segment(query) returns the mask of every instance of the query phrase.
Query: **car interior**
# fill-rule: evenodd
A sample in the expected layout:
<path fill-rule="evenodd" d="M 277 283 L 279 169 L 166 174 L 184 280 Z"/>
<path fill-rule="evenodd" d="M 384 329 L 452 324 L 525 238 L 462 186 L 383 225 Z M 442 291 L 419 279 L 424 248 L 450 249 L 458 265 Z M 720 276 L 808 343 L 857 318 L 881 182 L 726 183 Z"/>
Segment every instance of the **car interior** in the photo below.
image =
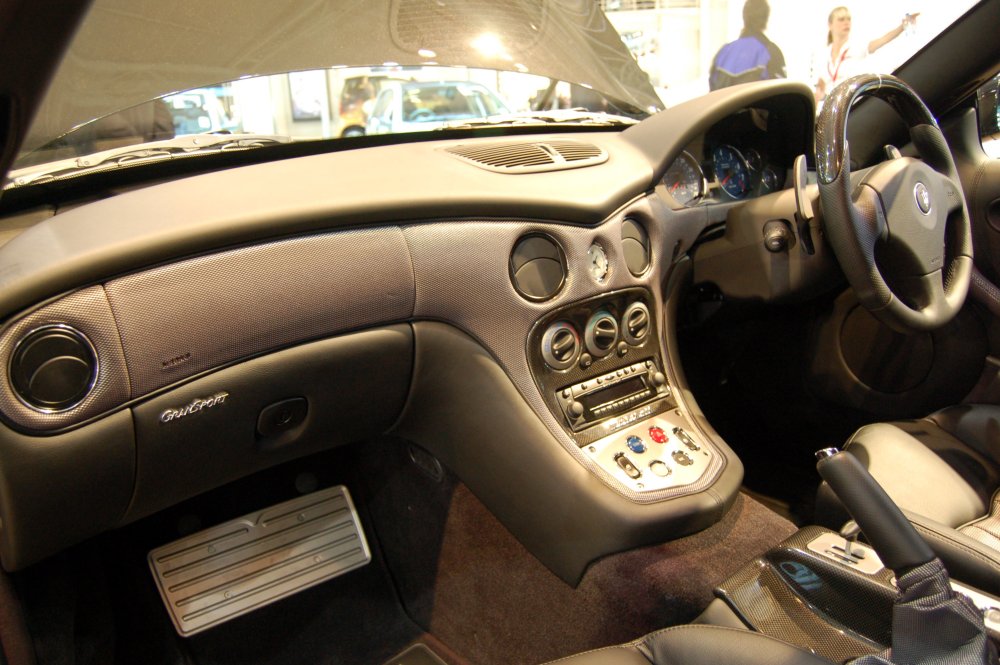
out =
<path fill-rule="evenodd" d="M 1000 165 L 982 149 L 982 90 L 1000 70 L 1000 2 L 979 3 L 892 75 L 866 75 L 834 91 L 818 113 L 811 88 L 797 81 L 775 80 L 729 87 L 668 108 L 629 126 L 446 129 L 397 137 L 359 136 L 307 145 L 288 144 L 4 189 L 0 204 L 0 664 L 471 663 L 978 663 L 997 662 L 1000 610 Z M 88 10 L 85 1 L 48 13 L 19 0 L 1 5 L 0 164 L 8 171 L 65 45 Z"/>

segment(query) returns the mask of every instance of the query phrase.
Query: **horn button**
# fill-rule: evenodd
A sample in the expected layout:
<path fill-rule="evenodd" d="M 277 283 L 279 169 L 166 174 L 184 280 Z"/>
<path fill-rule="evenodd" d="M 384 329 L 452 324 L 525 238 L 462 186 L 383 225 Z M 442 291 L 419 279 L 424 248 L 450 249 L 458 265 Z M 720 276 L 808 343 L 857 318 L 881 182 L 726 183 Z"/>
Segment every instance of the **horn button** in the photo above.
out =
<path fill-rule="evenodd" d="M 887 229 L 879 255 L 880 262 L 892 273 L 902 276 L 922 276 L 939 270 L 943 267 L 945 248 L 945 235 L 949 212 L 954 209 L 955 197 L 947 196 L 945 178 L 920 161 L 906 157 L 886 162 L 876 167 L 861 182 L 873 190 L 879 200 Z"/>

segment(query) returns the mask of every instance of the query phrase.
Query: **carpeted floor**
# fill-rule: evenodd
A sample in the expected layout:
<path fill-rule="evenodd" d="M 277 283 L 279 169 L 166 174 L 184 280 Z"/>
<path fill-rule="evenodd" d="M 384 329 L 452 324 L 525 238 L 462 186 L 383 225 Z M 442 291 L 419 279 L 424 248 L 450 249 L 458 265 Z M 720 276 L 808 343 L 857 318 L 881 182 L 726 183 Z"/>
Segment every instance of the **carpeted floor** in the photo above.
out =
<path fill-rule="evenodd" d="M 722 522 L 700 533 L 659 545 L 610 556 L 592 565 L 577 588 L 570 587 L 540 564 L 463 485 L 447 479 L 439 483 L 418 471 L 405 454 L 405 446 L 383 445 L 366 458 L 367 502 L 377 534 L 406 609 L 416 622 L 474 663 L 536 663 L 601 646 L 623 642 L 662 627 L 691 621 L 710 603 L 713 588 L 751 559 L 794 532 L 794 525 L 743 494 Z"/>
<path fill-rule="evenodd" d="M 447 665 L 536 663 L 633 638 L 658 628 L 690 621 L 711 601 L 713 588 L 749 560 L 794 531 L 792 524 L 744 494 L 723 521 L 700 533 L 663 544 L 610 556 L 593 564 L 577 587 L 570 587 L 536 560 L 465 487 L 449 474 L 435 480 L 411 460 L 406 442 L 389 439 L 298 461 L 246 479 L 74 548 L 12 577 L 22 597 L 38 662 L 73 665 L 142 663 L 146 665 L 279 665 L 304 663 L 330 665 L 385 664 L 413 644 L 427 644 Z M 161 603 L 145 559 L 151 548 L 188 533 L 295 496 L 298 492 L 344 483 L 351 491 L 373 554 L 372 564 L 189 638 L 178 638 Z"/>
<path fill-rule="evenodd" d="M 358 507 L 372 553 L 371 564 L 189 638 L 178 637 L 161 602 L 146 561 L 148 550 L 194 530 L 291 498 L 306 473 L 312 489 L 343 483 L 355 494 L 351 451 L 338 452 L 301 460 L 239 482 L 72 549 L 13 576 L 22 598 L 38 663 L 58 665 L 249 665 L 380 665 L 415 644 L 426 644 L 448 665 L 468 665 L 466 661 L 420 627 L 404 611 L 361 503 Z"/>

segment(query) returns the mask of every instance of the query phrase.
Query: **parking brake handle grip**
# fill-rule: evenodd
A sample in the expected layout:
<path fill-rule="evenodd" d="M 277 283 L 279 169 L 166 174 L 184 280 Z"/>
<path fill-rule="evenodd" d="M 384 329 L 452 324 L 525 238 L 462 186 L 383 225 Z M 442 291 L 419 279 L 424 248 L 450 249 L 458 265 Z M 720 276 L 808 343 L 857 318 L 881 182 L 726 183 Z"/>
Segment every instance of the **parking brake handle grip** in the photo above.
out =
<path fill-rule="evenodd" d="M 817 471 L 832 489 L 856 522 L 885 565 L 899 574 L 935 559 L 934 553 L 897 506 L 861 463 L 851 453 L 833 448 L 817 451 Z"/>

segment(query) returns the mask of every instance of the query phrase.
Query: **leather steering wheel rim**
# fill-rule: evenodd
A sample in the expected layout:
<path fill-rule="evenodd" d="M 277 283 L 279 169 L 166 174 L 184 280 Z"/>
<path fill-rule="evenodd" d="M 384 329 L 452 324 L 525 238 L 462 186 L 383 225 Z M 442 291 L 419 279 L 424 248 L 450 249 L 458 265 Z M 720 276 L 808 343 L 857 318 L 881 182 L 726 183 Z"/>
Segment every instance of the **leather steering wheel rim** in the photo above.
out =
<path fill-rule="evenodd" d="M 847 79 L 828 96 L 816 124 L 816 159 L 824 230 L 846 276 L 862 305 L 889 327 L 904 333 L 937 329 L 951 320 L 963 306 L 973 270 L 971 226 L 958 174 L 945 139 L 929 109 L 908 85 L 894 76 L 867 74 Z M 852 178 L 846 126 L 851 107 L 862 97 L 876 97 L 890 104 L 908 125 L 910 136 L 922 159 L 896 157 Z"/>

